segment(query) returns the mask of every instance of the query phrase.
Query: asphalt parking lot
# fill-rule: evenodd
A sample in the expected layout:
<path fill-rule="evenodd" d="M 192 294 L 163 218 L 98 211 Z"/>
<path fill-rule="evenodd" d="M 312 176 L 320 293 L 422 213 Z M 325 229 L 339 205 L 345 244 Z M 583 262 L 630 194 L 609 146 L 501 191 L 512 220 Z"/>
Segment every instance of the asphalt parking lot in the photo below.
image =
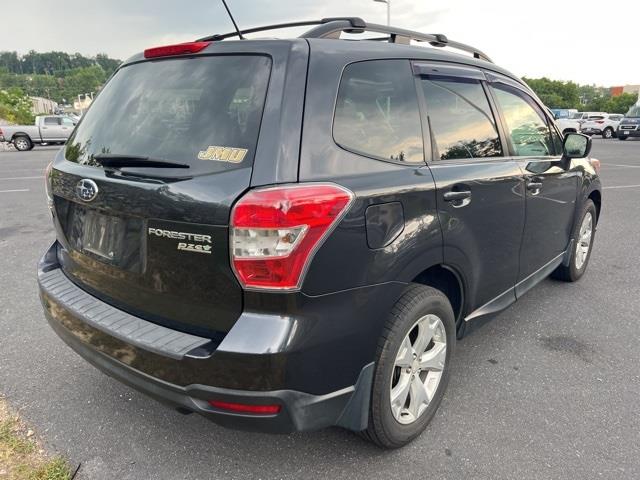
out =
<path fill-rule="evenodd" d="M 640 290 L 638 283 L 640 240 L 640 141 L 595 140 L 592 155 L 602 161 L 603 211 L 587 276 L 575 285 L 546 280 L 502 314 L 476 328 L 459 343 L 452 379 L 441 408 L 428 429 L 417 441 L 398 451 L 383 451 L 368 444 L 355 435 L 339 429 L 284 436 L 274 436 L 226 430 L 195 415 L 185 416 L 166 408 L 95 370 L 61 342 L 44 320 L 38 298 L 34 265 L 54 237 L 45 202 L 42 171 L 58 147 L 42 147 L 26 153 L 0 151 L 0 390 L 44 438 L 48 446 L 81 466 L 77 478 L 93 479 L 326 478 L 378 478 L 625 479 L 640 478 L 639 434 L 640 428 L 640 348 L 639 336 Z"/>

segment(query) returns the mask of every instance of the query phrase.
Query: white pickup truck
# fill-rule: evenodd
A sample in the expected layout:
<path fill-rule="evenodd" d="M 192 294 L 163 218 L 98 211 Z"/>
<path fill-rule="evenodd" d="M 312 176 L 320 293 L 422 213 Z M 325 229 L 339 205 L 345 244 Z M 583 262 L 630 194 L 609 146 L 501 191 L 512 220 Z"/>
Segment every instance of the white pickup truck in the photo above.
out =
<path fill-rule="evenodd" d="M 580 133 L 581 129 L 581 124 L 576 120 L 564 118 L 559 119 L 555 119 L 556 124 L 563 135 L 572 132 Z"/>
<path fill-rule="evenodd" d="M 34 125 L 0 126 L 0 142 L 5 142 L 12 143 L 18 151 L 26 151 L 30 150 L 37 144 L 64 143 L 71 134 L 75 126 L 76 122 L 67 116 L 57 115 L 50 115 L 46 116 L 36 116 Z"/>

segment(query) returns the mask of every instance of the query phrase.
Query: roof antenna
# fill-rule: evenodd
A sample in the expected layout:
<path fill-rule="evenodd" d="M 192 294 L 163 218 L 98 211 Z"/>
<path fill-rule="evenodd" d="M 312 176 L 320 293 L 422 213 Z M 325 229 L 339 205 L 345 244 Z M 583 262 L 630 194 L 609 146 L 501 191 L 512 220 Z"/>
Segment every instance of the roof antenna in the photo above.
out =
<path fill-rule="evenodd" d="M 226 2 L 226 0 L 221 0 L 229 16 L 240 39 L 243 40 L 244 38 L 232 14 L 231 13 L 229 8 Z"/>

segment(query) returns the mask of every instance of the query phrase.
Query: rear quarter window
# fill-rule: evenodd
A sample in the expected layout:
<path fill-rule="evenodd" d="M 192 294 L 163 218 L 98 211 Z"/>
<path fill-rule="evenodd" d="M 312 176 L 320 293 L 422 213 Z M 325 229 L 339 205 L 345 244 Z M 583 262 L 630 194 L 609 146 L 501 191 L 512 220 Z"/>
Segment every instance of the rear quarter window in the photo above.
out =
<path fill-rule="evenodd" d="M 351 64 L 346 67 L 343 73 L 337 97 L 333 127 L 333 135 L 335 142 L 343 148 L 358 154 L 384 160 L 415 163 L 424 161 L 422 134 L 416 89 L 409 60 L 374 60 Z"/>

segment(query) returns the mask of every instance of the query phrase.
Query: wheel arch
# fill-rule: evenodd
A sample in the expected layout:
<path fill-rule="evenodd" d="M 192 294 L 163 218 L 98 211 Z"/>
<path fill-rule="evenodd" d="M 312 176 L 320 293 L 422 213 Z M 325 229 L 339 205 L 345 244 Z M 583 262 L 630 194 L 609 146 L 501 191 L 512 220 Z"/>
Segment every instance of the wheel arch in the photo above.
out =
<path fill-rule="evenodd" d="M 433 287 L 443 292 L 449 300 L 453 309 L 456 320 L 456 325 L 462 322 L 464 314 L 465 294 L 464 282 L 461 276 L 453 267 L 443 264 L 436 264 L 425 269 L 413 278 L 412 283 L 416 283 Z"/>

